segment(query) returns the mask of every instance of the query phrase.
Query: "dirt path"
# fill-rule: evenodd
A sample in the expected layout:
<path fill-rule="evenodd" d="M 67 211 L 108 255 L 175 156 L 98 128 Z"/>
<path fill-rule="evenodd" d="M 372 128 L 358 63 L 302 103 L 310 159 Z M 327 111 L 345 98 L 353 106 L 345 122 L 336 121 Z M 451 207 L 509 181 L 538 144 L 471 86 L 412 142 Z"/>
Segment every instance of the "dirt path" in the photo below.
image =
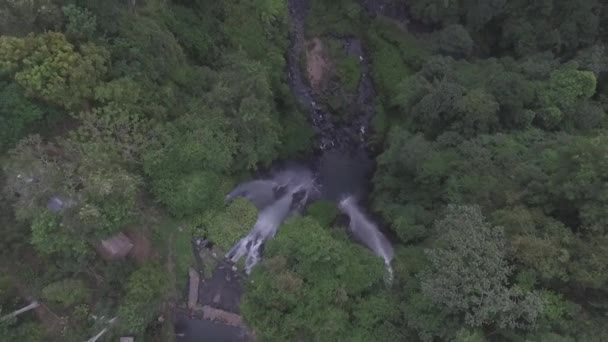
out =
<path fill-rule="evenodd" d="M 163 304 L 162 311 L 162 316 L 164 319 L 162 333 L 162 341 L 173 342 L 176 338 L 173 321 L 174 313 L 178 299 L 178 293 L 176 283 L 175 263 L 173 251 L 174 234 L 172 233 L 168 239 L 167 248 L 167 253 L 166 268 L 169 279 L 168 280 L 168 287 L 167 296 Z"/>

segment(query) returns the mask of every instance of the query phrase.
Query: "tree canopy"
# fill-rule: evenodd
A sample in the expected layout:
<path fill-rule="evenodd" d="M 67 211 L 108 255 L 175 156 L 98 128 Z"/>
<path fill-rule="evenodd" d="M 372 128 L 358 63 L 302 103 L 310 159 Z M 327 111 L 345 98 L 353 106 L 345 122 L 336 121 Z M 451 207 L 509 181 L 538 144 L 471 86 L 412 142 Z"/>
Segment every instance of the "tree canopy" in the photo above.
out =
<path fill-rule="evenodd" d="M 314 144 L 316 115 L 322 111 L 334 127 L 356 127 L 364 139 L 362 145 L 376 162 L 369 175 L 370 183 L 360 200 L 394 245 L 392 282 L 388 284 L 383 260 L 348 237 L 348 221 L 333 202 L 319 199 L 289 219 L 264 247 L 263 260 L 244 281 L 242 312 L 245 322 L 261 341 L 608 341 L 608 175 L 608 4 L 597 0 L 386 0 L 380 1 L 284 0 L 182 1 L 6 0 L 0 4 L 0 318 L 37 300 L 44 306 L 0 322 L 0 341 L 84 341 L 109 326 L 106 339 L 128 334 L 142 341 L 174 340 L 171 310 L 182 303 L 188 270 L 202 266 L 193 260 L 192 244 L 206 238 L 217 251 L 225 251 L 248 232 L 257 220 L 257 208 L 243 197 L 226 204 L 225 195 L 238 183 L 264 174 L 281 160 L 305 160 L 315 169 L 323 152 Z M 126 256 L 111 258 L 103 253 L 103 241 L 124 237 L 134 245 Z M 310 59 L 322 65 L 322 82 L 315 88 L 308 77 Z M 218 260 L 202 260 L 205 267 Z"/>

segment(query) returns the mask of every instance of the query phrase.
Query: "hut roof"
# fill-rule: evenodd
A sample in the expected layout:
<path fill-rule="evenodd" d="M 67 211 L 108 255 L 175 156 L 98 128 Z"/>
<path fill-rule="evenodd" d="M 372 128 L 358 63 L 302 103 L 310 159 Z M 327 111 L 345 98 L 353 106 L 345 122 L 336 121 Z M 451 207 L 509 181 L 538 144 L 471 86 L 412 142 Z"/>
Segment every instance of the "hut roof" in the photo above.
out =
<path fill-rule="evenodd" d="M 129 253 L 133 247 L 133 242 L 123 233 L 121 232 L 107 239 L 101 240 L 96 247 L 98 252 L 104 259 L 108 260 L 112 260 L 125 257 Z"/>

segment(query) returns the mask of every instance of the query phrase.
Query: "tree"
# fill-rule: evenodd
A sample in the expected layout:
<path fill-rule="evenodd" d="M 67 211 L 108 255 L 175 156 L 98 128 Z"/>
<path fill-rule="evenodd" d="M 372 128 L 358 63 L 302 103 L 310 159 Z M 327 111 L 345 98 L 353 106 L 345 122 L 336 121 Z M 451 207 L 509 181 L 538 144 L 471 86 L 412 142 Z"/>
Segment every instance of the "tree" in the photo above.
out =
<path fill-rule="evenodd" d="M 444 54 L 456 57 L 466 57 L 470 55 L 474 46 L 474 42 L 466 29 L 462 25 L 455 24 L 444 27 L 440 32 L 438 38 L 439 51 Z"/>
<path fill-rule="evenodd" d="M 433 89 L 418 102 L 412 109 L 412 115 L 423 131 L 432 136 L 436 136 L 446 128 L 456 116 L 456 105 L 460 100 L 463 95 L 464 91 L 463 87 L 458 84 L 444 80 L 434 84 Z"/>
<path fill-rule="evenodd" d="M 435 243 L 435 247 L 425 251 L 432 267 L 420 275 L 422 292 L 436 304 L 440 305 L 449 312 L 463 314 L 465 324 L 474 327 L 494 323 L 501 327 L 522 328 L 533 326 L 542 309 L 542 301 L 534 294 L 508 285 L 508 278 L 513 270 L 506 262 L 506 244 L 502 227 L 493 227 L 486 223 L 478 207 L 462 206 L 448 206 L 445 217 L 437 222 L 434 228 L 440 236 Z"/>
<path fill-rule="evenodd" d="M 39 98 L 68 109 L 79 109 L 85 101 L 92 98 L 94 89 L 101 77 L 105 74 L 108 55 L 108 51 L 101 47 L 89 43 L 81 45 L 77 48 L 68 42 L 63 34 L 54 32 L 48 32 L 37 35 L 32 35 L 22 38 L 4 36 L 0 37 L 0 68 L 14 75 L 15 81 L 24 88 L 28 96 Z"/>
<path fill-rule="evenodd" d="M 52 283 L 43 288 L 42 292 L 45 299 L 62 305 L 66 307 L 70 307 L 76 304 L 87 302 L 90 298 L 90 293 L 83 281 L 76 279 L 64 279 L 53 283 Z"/>
<path fill-rule="evenodd" d="M 9 195 L 15 199 L 15 211 L 18 219 L 28 221 L 48 214 L 41 214 L 49 208 L 49 203 L 56 202 L 56 207 L 51 209 L 58 218 L 57 225 L 42 224 L 40 228 L 51 227 L 74 237 L 83 238 L 105 238 L 117 232 L 134 217 L 140 179 L 117 164 L 114 155 L 96 144 L 78 143 L 71 140 L 61 140 L 57 143 L 44 143 L 39 136 L 32 136 L 22 141 L 11 153 L 11 157 L 4 168 L 8 180 L 6 190 Z M 48 216 L 43 221 L 49 223 Z"/>
<path fill-rule="evenodd" d="M 165 271 L 161 265 L 156 263 L 151 262 L 144 265 L 131 274 L 125 285 L 126 293 L 118 309 L 117 317 L 119 317 L 119 323 L 121 330 L 127 333 L 138 335 L 143 333 L 147 326 L 155 317 L 164 298 L 168 279 Z"/>
<path fill-rule="evenodd" d="M 365 338 L 379 340 L 384 335 L 373 333 L 382 331 L 382 327 L 388 328 L 382 333 L 390 335 L 388 329 L 398 335 L 398 331 L 390 324 L 396 312 L 387 306 L 390 300 L 381 293 L 384 271 L 381 260 L 359 246 L 332 237 L 330 232 L 318 224 L 314 219 L 305 217 L 291 220 L 282 227 L 275 239 L 269 241 L 264 261 L 254 270 L 242 306 L 244 317 L 255 329 L 259 337 L 269 341 L 290 340 L 297 338 L 303 338 L 315 340 L 324 339 L 366 340 Z M 277 325 L 276 321 L 280 316 L 282 323 Z M 379 291 L 375 296 L 368 293 Z"/>
<path fill-rule="evenodd" d="M 455 22 L 458 14 L 458 2 L 449 0 L 448 1 L 442 0 L 417 0 L 410 3 L 412 14 L 415 18 L 422 21 L 427 24 L 432 24 L 446 22 Z"/>
<path fill-rule="evenodd" d="M 185 64 L 185 56 L 181 47 L 173 34 L 164 27 L 164 23 L 148 16 L 138 15 L 127 15 L 122 11 L 113 20 L 118 29 L 120 34 L 112 46 L 112 57 L 118 61 L 114 67 L 120 76 L 133 75 L 143 84 L 150 82 L 150 90 L 158 91 L 167 90 L 168 81 L 172 79 Z"/>
<path fill-rule="evenodd" d="M 317 201 L 309 205 L 307 208 L 308 215 L 316 219 L 321 226 L 325 227 L 329 227 L 333 223 L 337 216 L 339 212 L 337 207 L 335 203 L 333 202 L 323 200 L 321 201 Z"/>
<path fill-rule="evenodd" d="M 592 138 L 576 138 L 568 145 L 561 146 L 553 153 L 553 157 L 545 160 L 544 166 L 550 176 L 547 180 L 546 189 L 556 205 L 556 209 L 561 209 L 559 203 L 568 202 L 575 212 L 577 219 L 570 222 L 573 229 L 586 229 L 604 231 L 604 227 L 607 221 L 602 209 L 608 199 L 608 190 L 603 185 L 607 180 L 603 171 L 606 166 L 606 135 L 600 135 Z"/>
<path fill-rule="evenodd" d="M 470 91 L 465 94 L 456 105 L 457 110 L 464 115 L 454 125 L 459 132 L 468 137 L 491 132 L 499 126 L 499 119 L 498 115 L 499 105 L 493 96 L 482 89 L 478 88 Z"/>
<path fill-rule="evenodd" d="M 202 215 L 198 224 L 202 225 L 203 235 L 227 252 L 238 240 L 246 235 L 248 231 L 252 228 L 256 221 L 257 215 L 257 211 L 254 205 L 244 198 L 237 198 L 224 209 L 217 211 L 211 210 Z"/>
<path fill-rule="evenodd" d="M 594 101 L 581 101 L 577 107 L 573 117 L 568 117 L 569 121 L 574 121 L 573 124 L 576 128 L 583 130 L 588 130 L 605 126 L 603 125 L 604 121 L 605 123 L 606 115 L 605 111 L 599 103 Z"/>
<path fill-rule="evenodd" d="M 0 128 L 0 151 L 4 151 L 13 145 L 29 131 L 36 122 L 43 118 L 45 111 L 38 105 L 25 97 L 21 88 L 16 83 L 0 82 Z"/>
<path fill-rule="evenodd" d="M 48 30 L 53 31 L 60 30 L 63 20 L 60 7 L 52 0 L 40 0 L 26 1 L 8 0 L 0 4 L 0 35 L 17 35 L 15 36 L 25 35 L 31 32 L 40 32 Z"/>
<path fill-rule="evenodd" d="M 61 8 L 66 19 L 66 26 L 65 31 L 67 36 L 76 40 L 84 40 L 92 38 L 93 35 L 96 29 L 96 18 L 88 9 L 79 7 L 72 4 L 70 4 Z"/>
<path fill-rule="evenodd" d="M 526 124 L 530 122 L 529 115 L 523 108 L 529 108 L 529 104 L 534 100 L 534 89 L 529 81 L 520 73 L 509 71 L 500 71 L 488 76 L 487 90 L 493 95 L 500 106 L 500 114 L 501 122 L 504 122 L 506 127 L 526 127 Z"/>
<path fill-rule="evenodd" d="M 548 107 L 537 110 L 535 118 L 544 129 L 550 130 L 556 128 L 560 123 L 562 121 L 563 115 L 562 111 L 557 107 L 551 106 L 553 107 Z"/>
<path fill-rule="evenodd" d="M 463 5 L 466 15 L 465 19 L 467 27 L 474 32 L 483 29 L 486 24 L 496 17 L 503 13 L 507 0 L 492 0 L 488 1 L 480 0 L 466 0 Z"/>
<path fill-rule="evenodd" d="M 213 119 L 225 118 L 236 139 L 236 159 L 239 169 L 254 169 L 258 164 L 267 165 L 273 160 L 277 153 L 281 128 L 278 124 L 278 115 L 273 103 L 273 96 L 266 68 L 261 63 L 247 59 L 244 55 L 239 53 L 226 57 L 226 64 L 218 76 L 218 81 L 208 95 L 208 100 L 211 104 L 210 113 Z"/>
<path fill-rule="evenodd" d="M 61 218 L 57 214 L 50 212 L 42 212 L 33 219 L 31 226 L 31 242 L 36 250 L 43 255 L 52 256 L 60 255 L 75 261 L 80 261 L 87 257 L 91 250 L 83 233 L 66 228 L 61 222 Z"/>
<path fill-rule="evenodd" d="M 581 71 L 573 69 L 562 69 L 552 72 L 546 89 L 540 94 L 541 102 L 547 106 L 554 106 L 564 111 L 569 111 L 573 110 L 579 100 L 587 100 L 595 93 L 597 81 L 593 73 L 589 71 Z"/>
<path fill-rule="evenodd" d="M 223 202 L 223 193 L 227 192 L 229 186 L 227 178 L 224 174 L 232 167 L 237 143 L 235 136 L 221 116 L 205 118 L 195 112 L 184 116 L 175 122 L 164 127 L 159 127 L 158 132 L 159 139 L 144 155 L 144 170 L 152 180 L 153 190 L 159 200 L 166 205 L 175 216 L 185 216 L 216 207 Z M 203 111 L 202 114 L 214 115 Z"/>

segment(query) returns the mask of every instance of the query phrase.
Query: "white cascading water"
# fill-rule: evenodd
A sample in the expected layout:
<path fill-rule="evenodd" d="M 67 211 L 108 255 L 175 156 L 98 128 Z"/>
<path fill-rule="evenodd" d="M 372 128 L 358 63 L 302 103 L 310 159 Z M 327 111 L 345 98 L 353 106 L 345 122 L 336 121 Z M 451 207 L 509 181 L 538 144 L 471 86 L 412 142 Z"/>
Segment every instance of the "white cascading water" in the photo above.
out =
<path fill-rule="evenodd" d="M 247 235 L 235 244 L 227 254 L 226 257 L 235 263 L 245 256 L 245 271 L 249 274 L 252 268 L 261 260 L 261 249 L 265 241 L 274 237 L 280 225 L 290 214 L 303 208 L 310 196 L 316 192 L 315 182 L 312 173 L 307 169 L 299 167 L 284 170 L 276 174 L 269 180 L 257 180 L 241 184 L 226 196 L 227 201 L 241 195 L 253 202 L 260 211 L 255 225 Z"/>
<path fill-rule="evenodd" d="M 391 264 L 394 254 L 393 248 L 389 241 L 382 232 L 378 229 L 377 225 L 368 218 L 359 207 L 354 196 L 348 196 L 339 201 L 339 207 L 350 219 L 350 223 L 349 228 L 354 237 L 363 244 L 384 260 L 387 272 L 387 282 L 391 282 L 393 277 L 393 273 Z"/>
<path fill-rule="evenodd" d="M 252 268 L 261 260 L 261 250 L 265 241 L 274 237 L 283 221 L 291 214 L 303 208 L 311 197 L 315 197 L 319 195 L 312 172 L 308 168 L 298 167 L 291 167 L 274 174 L 270 179 L 250 181 L 239 185 L 225 197 L 227 201 L 239 196 L 249 199 L 259 210 L 257 221 L 248 234 L 234 245 L 227 254 L 226 257 L 235 263 L 244 257 L 246 274 L 251 272 Z M 391 262 L 393 258 L 393 249 L 389 241 L 373 222 L 366 216 L 356 203 L 355 197 L 351 195 L 340 200 L 339 207 L 350 219 L 350 231 L 355 238 L 384 260 L 388 274 L 388 282 L 392 281 L 392 271 Z"/>

